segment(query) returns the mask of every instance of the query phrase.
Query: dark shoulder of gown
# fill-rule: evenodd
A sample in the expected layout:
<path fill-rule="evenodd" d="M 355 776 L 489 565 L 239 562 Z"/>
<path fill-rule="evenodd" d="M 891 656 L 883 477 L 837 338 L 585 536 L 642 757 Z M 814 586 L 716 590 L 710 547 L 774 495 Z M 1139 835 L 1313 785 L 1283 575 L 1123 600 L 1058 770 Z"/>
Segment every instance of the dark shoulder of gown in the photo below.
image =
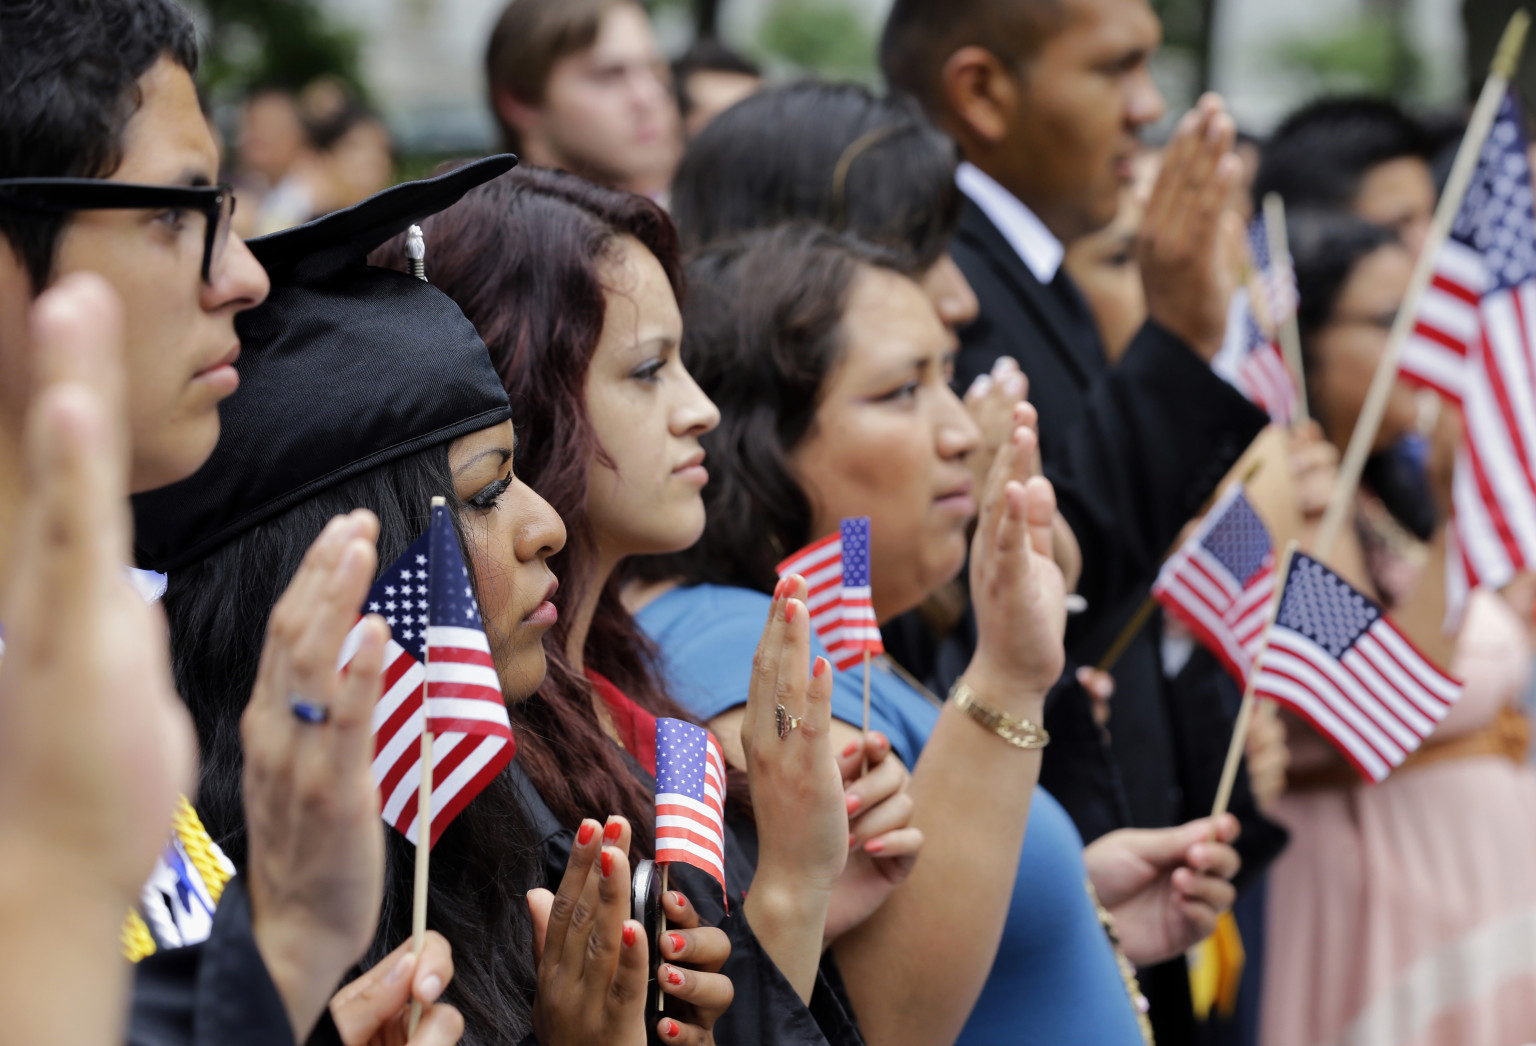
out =
<path fill-rule="evenodd" d="M 752 826 L 728 816 L 725 829 L 725 859 L 730 911 L 725 909 L 718 882 L 688 865 L 674 864 L 671 868 L 672 885 L 685 894 L 698 911 L 702 922 L 720 927 L 730 939 L 731 955 L 721 972 L 732 980 L 734 1001 L 713 1029 L 716 1041 L 737 1046 L 863 1046 L 863 1041 L 834 960 L 825 953 L 809 1007 L 803 1002 L 755 937 L 743 914 L 743 897 L 752 880 L 757 843 Z M 515 761 L 508 770 L 516 778 L 526 810 L 541 834 L 546 887 L 556 890 L 566 869 L 575 832 L 560 825 Z M 626 765 L 653 792 L 654 778 L 626 754 Z"/>
<path fill-rule="evenodd" d="M 251 921 L 251 907 L 239 875 L 226 885 L 213 920 L 210 936 L 199 944 L 164 951 L 148 956 L 135 965 L 128 1037 L 131 1046 L 267 1046 L 295 1041 L 286 1009 L 256 947 Z"/>

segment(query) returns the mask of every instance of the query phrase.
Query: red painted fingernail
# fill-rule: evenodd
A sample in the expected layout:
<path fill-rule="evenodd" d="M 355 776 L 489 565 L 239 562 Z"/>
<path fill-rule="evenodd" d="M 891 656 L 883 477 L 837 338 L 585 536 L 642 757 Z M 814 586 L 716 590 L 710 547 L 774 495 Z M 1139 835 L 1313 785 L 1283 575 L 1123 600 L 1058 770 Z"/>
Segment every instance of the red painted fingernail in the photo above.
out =
<path fill-rule="evenodd" d="M 631 925 L 625 925 L 622 929 L 622 938 L 625 947 L 634 947 L 636 940 L 636 929 Z"/>
<path fill-rule="evenodd" d="M 826 673 L 829 665 L 825 658 L 818 657 L 813 667 L 813 676 L 820 677 Z"/>
<path fill-rule="evenodd" d="M 613 858 L 611 853 L 604 851 L 600 856 L 601 875 L 605 878 L 611 877 L 612 869 Z"/>
<path fill-rule="evenodd" d="M 667 973 L 667 982 L 675 986 L 680 985 L 685 981 L 682 974 L 675 969 L 669 967 Z"/>
<path fill-rule="evenodd" d="M 678 908 L 687 908 L 687 903 L 686 898 L 680 893 L 674 892 L 673 895 L 675 903 Z"/>
<path fill-rule="evenodd" d="M 856 835 L 853 833 L 849 833 L 849 842 L 848 844 L 850 849 L 854 848 L 857 844 Z"/>
<path fill-rule="evenodd" d="M 842 757 L 846 758 L 850 757 L 858 751 L 859 746 L 859 742 L 852 742 L 841 753 Z"/>
<path fill-rule="evenodd" d="M 785 588 L 788 582 L 784 579 L 780 579 L 776 585 L 774 590 L 773 597 L 775 601 L 783 598 Z"/>
<path fill-rule="evenodd" d="M 584 846 L 590 842 L 595 831 L 595 826 L 589 822 L 584 822 L 580 827 L 577 836 L 578 844 Z"/>
<path fill-rule="evenodd" d="M 670 1019 L 663 1021 L 664 1026 L 663 1029 L 666 1036 L 670 1038 L 674 1038 L 678 1036 L 680 1032 L 680 1028 L 678 1024 Z"/>
<path fill-rule="evenodd" d="M 850 794 L 846 798 L 846 804 L 847 812 L 851 817 L 860 807 L 862 803 L 860 796 Z"/>
<path fill-rule="evenodd" d="M 792 623 L 795 616 L 798 603 L 791 601 L 786 604 L 785 617 L 786 623 Z"/>
<path fill-rule="evenodd" d="M 674 933 L 667 935 L 673 952 L 676 954 L 681 953 L 685 946 L 685 940 L 679 935 Z"/>
<path fill-rule="evenodd" d="M 622 826 L 617 822 L 606 824 L 603 834 L 605 842 L 612 843 L 616 842 L 621 834 Z"/>
<path fill-rule="evenodd" d="M 886 845 L 880 840 L 871 840 L 865 844 L 864 848 L 867 853 L 874 854 L 878 854 L 884 851 Z"/>

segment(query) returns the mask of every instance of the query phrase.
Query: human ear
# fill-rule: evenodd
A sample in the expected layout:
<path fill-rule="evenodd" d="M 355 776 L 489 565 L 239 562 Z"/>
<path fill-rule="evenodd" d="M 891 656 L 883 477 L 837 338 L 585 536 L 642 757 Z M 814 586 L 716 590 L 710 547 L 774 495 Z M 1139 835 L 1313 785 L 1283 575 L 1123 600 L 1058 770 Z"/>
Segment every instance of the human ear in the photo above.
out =
<path fill-rule="evenodd" d="M 492 101 L 495 111 L 504 123 L 509 126 L 521 137 L 525 137 L 534 131 L 539 121 L 539 116 L 537 108 L 519 100 L 506 90 L 498 88 L 492 91 Z"/>
<path fill-rule="evenodd" d="M 981 46 L 966 46 L 954 52 L 940 70 L 940 86 L 946 109 L 962 142 L 968 139 L 989 147 L 997 146 L 1006 136 L 1018 102 L 1018 87 L 1012 74 L 996 54 Z"/>

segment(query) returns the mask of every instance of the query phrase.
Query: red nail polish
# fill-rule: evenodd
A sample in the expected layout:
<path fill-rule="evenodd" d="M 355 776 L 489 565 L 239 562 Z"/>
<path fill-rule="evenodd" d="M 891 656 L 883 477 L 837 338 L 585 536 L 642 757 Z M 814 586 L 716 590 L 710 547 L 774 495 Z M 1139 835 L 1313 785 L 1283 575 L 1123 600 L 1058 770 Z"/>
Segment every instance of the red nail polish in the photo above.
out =
<path fill-rule="evenodd" d="M 606 843 L 616 843 L 621 833 L 622 827 L 619 823 L 611 822 L 605 826 L 603 836 Z"/>
<path fill-rule="evenodd" d="M 846 806 L 847 812 L 851 817 L 860 807 L 862 802 L 859 796 L 855 795 L 848 795 L 846 798 Z"/>
<path fill-rule="evenodd" d="M 841 754 L 843 758 L 848 758 L 857 752 L 859 746 L 859 742 L 852 742 L 842 752 Z"/>
<path fill-rule="evenodd" d="M 604 851 L 600 856 L 601 875 L 605 878 L 609 878 L 612 873 L 612 868 L 613 858 L 611 853 Z"/>
<path fill-rule="evenodd" d="M 667 1037 L 674 1038 L 678 1036 L 680 1032 L 680 1027 L 675 1021 L 668 1019 L 664 1021 L 664 1032 Z"/>
<path fill-rule="evenodd" d="M 580 827 L 577 836 L 578 845 L 586 846 L 591 840 L 595 831 L 595 826 L 589 822 L 584 822 Z"/>
<path fill-rule="evenodd" d="M 673 953 L 676 954 L 681 953 L 685 946 L 685 941 L 680 935 L 673 933 L 668 933 L 668 937 Z"/>
<path fill-rule="evenodd" d="M 867 853 L 877 855 L 885 850 L 885 843 L 877 839 L 867 842 L 864 848 Z"/>
<path fill-rule="evenodd" d="M 792 601 L 786 604 L 785 617 L 786 623 L 792 623 L 796 613 L 797 603 Z"/>
<path fill-rule="evenodd" d="M 685 897 L 680 893 L 674 891 L 673 895 L 676 906 L 681 909 L 687 907 L 687 902 Z"/>
<path fill-rule="evenodd" d="M 667 972 L 667 982 L 675 986 L 683 984 L 684 979 L 681 973 L 675 969 L 669 968 Z"/>
<path fill-rule="evenodd" d="M 818 678 L 824 675 L 828 669 L 829 665 L 825 658 L 818 657 L 813 667 L 813 676 Z"/>
<path fill-rule="evenodd" d="M 848 844 L 850 849 L 854 848 L 857 845 L 856 836 L 854 833 L 849 833 L 849 839 Z"/>
<path fill-rule="evenodd" d="M 625 925 L 622 929 L 622 936 L 624 947 L 634 947 L 636 940 L 636 929 L 631 925 Z"/>
<path fill-rule="evenodd" d="M 784 579 L 780 579 L 776 585 L 774 590 L 773 597 L 775 601 L 782 599 L 785 588 L 788 582 Z"/>

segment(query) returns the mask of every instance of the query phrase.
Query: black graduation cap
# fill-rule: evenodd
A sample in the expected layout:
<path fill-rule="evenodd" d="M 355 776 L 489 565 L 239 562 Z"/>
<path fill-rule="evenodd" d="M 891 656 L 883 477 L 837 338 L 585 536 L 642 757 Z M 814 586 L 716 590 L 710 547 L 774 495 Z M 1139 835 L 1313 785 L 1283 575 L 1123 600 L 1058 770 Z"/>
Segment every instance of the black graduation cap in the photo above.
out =
<path fill-rule="evenodd" d="M 508 398 L 481 339 L 454 302 L 430 284 L 400 272 L 366 265 L 369 252 L 422 218 L 451 206 L 471 189 L 513 168 L 517 158 L 504 154 L 471 163 L 435 178 L 398 185 L 347 209 L 247 243 L 272 278 L 269 299 L 238 317 L 240 388 L 220 405 L 221 434 L 213 455 L 193 477 L 133 498 L 139 565 L 165 572 L 193 562 L 240 534 L 316 494 L 376 466 L 504 421 L 511 416 Z"/>

